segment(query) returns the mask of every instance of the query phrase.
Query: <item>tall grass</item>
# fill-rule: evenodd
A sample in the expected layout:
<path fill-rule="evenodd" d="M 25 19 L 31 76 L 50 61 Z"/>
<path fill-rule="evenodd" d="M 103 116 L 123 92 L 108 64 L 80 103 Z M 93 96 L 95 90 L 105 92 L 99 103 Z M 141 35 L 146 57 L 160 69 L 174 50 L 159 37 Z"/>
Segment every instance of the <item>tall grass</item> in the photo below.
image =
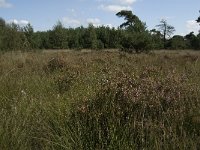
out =
<path fill-rule="evenodd" d="M 132 55 L 115 52 L 70 52 L 50 53 L 46 52 L 42 53 L 24 53 L 17 52 L 0 54 L 0 145 L 0 149 L 72 149 L 121 149 L 125 150 L 134 149 L 200 149 L 200 92 L 200 63 L 199 58 L 200 54 L 158 53 L 136 55 Z"/>

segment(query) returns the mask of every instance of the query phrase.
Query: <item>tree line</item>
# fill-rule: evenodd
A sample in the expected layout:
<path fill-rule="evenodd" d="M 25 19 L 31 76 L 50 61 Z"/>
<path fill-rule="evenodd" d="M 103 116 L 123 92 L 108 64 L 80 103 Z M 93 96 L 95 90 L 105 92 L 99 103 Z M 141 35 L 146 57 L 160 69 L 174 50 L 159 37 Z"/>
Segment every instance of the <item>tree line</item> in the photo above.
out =
<path fill-rule="evenodd" d="M 107 26 L 100 26 L 96 27 L 91 24 L 86 27 L 81 26 L 76 28 L 65 28 L 61 22 L 56 23 L 51 30 L 45 31 L 40 31 L 34 32 L 33 27 L 29 24 L 25 26 L 21 26 L 13 23 L 6 23 L 4 19 L 0 17 L 0 51 L 19 50 L 49 49 L 72 49 L 76 50 L 83 49 L 92 49 L 96 50 L 107 49 L 120 49 L 131 53 L 135 51 L 137 53 L 154 49 L 193 49 L 200 50 L 200 33 L 196 35 L 192 32 L 184 36 L 178 35 L 172 36 L 175 31 L 174 27 L 168 24 L 166 20 L 161 20 L 154 30 L 148 30 L 146 24 L 130 11 L 122 10 L 116 14 L 116 16 L 124 18 L 125 22 L 121 24 L 118 28 L 111 28 Z M 200 16 L 196 21 L 200 24 Z"/>

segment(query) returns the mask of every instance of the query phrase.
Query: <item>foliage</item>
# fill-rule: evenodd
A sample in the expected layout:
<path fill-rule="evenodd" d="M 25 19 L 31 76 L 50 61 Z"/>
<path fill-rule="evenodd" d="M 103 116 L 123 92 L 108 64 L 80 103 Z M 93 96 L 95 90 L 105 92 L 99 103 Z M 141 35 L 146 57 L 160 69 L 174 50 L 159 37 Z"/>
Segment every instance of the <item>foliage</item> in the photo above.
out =
<path fill-rule="evenodd" d="M 191 48 L 196 50 L 200 50 L 200 32 L 197 36 L 193 34 L 195 33 L 193 32 L 191 32 L 185 36 L 185 40 L 186 38 L 188 48 Z"/>
<path fill-rule="evenodd" d="M 125 20 L 127 21 L 125 22 L 119 26 L 121 27 L 119 28 L 123 28 L 123 27 L 130 31 L 135 32 L 144 32 L 145 30 L 145 24 L 141 22 L 139 18 L 135 15 L 132 12 L 132 11 L 123 10 L 119 12 L 116 15 L 119 17 L 124 17 L 124 21 Z"/>
<path fill-rule="evenodd" d="M 51 45 L 53 49 L 67 49 L 68 47 L 68 41 L 66 31 L 61 22 L 59 21 L 53 28 L 52 32 L 50 32 L 49 39 L 50 45 Z"/>
<path fill-rule="evenodd" d="M 161 33 L 162 33 L 163 37 L 164 46 L 166 49 L 166 42 L 168 37 L 169 39 L 171 35 L 175 32 L 175 28 L 167 23 L 167 20 L 162 19 L 160 22 L 160 24 L 156 26 Z"/>
<path fill-rule="evenodd" d="M 150 43 L 151 43 L 150 39 L 151 40 L 150 36 L 146 30 L 145 24 L 141 22 L 139 18 L 130 11 L 123 10 L 115 14 L 119 17 L 125 17 L 123 18 L 127 21 L 119 26 L 121 27 L 119 28 L 125 28 L 123 40 L 122 38 L 122 51 L 130 52 L 131 54 L 134 50 L 137 53 L 150 50 L 151 48 Z"/>
<path fill-rule="evenodd" d="M 180 37 L 171 38 L 170 35 L 172 35 L 175 30 L 173 26 L 169 25 L 166 20 L 161 20 L 161 24 L 157 25 L 158 29 L 147 30 L 146 24 L 140 20 L 141 19 L 130 11 L 123 10 L 115 14 L 119 17 L 124 18 L 125 22 L 121 24 L 119 28 L 113 28 L 106 26 L 96 26 L 89 24 L 87 28 L 82 26 L 75 28 L 67 28 L 59 21 L 55 24 L 51 30 L 45 31 L 34 31 L 33 26 L 29 24 L 22 26 L 12 23 L 6 23 L 4 19 L 0 18 L 0 51 L 27 51 L 39 49 L 71 49 L 75 50 L 88 49 L 98 50 L 105 49 L 119 49 L 130 53 L 137 52 L 135 53 L 147 52 L 152 49 L 173 49 L 171 48 L 178 49 L 194 49 L 199 50 L 200 48 L 199 35 L 191 35 L 189 34 L 184 37 L 184 40 Z"/>
<path fill-rule="evenodd" d="M 179 50 L 183 49 L 183 50 L 187 48 L 187 46 L 185 40 L 183 36 L 182 36 L 177 35 L 173 36 L 170 40 L 171 49 L 175 49 L 175 50 L 179 49 Z"/>
<path fill-rule="evenodd" d="M 84 42 L 85 45 L 83 46 L 86 48 L 97 49 L 98 48 L 98 44 L 96 32 L 94 26 L 91 24 L 89 24 L 88 28 L 86 30 L 84 37 L 85 37 Z"/>
<path fill-rule="evenodd" d="M 164 48 L 163 39 L 162 41 L 162 36 L 161 32 L 156 30 L 157 29 L 153 29 L 149 31 L 151 32 L 150 33 L 152 38 L 152 49 L 156 50 L 163 49 Z"/>
<path fill-rule="evenodd" d="M 129 53 L 133 53 L 133 51 L 137 52 L 135 53 L 148 52 L 148 50 L 152 48 L 152 42 L 150 38 L 150 36 L 148 32 L 138 33 L 129 33 L 127 32 L 123 38 L 122 43 L 122 51 L 129 52 Z"/>

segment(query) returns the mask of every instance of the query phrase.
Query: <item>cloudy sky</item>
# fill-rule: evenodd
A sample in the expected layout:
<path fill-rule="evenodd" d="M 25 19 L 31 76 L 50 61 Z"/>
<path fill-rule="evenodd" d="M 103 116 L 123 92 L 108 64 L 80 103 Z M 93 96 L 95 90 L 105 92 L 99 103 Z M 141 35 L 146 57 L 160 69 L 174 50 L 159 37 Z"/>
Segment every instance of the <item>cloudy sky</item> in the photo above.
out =
<path fill-rule="evenodd" d="M 82 25 L 86 27 L 88 23 L 92 23 L 95 25 L 108 25 L 114 27 L 118 27 L 123 21 L 123 19 L 116 17 L 115 14 L 119 11 L 123 9 L 132 10 L 134 14 L 138 16 L 142 21 L 146 23 L 149 29 L 155 28 L 156 25 L 159 24 L 159 20 L 163 18 L 168 20 L 168 23 L 176 28 L 176 34 L 180 34 L 183 35 L 193 31 L 197 33 L 200 27 L 195 21 L 199 16 L 200 4 L 200 0 L 0 0 L 0 17 L 4 18 L 8 22 L 14 22 L 23 25 L 29 22 L 31 23 L 36 31 L 41 30 L 45 30 L 52 29 L 53 25 L 59 20 L 67 27 L 76 27 Z"/>

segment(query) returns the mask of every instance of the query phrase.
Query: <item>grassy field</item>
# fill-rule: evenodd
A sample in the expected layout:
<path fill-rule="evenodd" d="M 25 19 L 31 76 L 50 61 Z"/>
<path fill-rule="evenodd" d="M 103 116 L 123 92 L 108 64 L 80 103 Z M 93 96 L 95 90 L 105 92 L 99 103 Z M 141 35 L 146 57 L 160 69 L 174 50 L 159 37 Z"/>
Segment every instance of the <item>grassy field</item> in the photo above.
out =
<path fill-rule="evenodd" d="M 70 52 L 72 51 L 48 52 L 44 52 L 27 53 L 15 52 L 0 54 L 0 149 L 5 150 L 45 150 L 49 149 L 86 150 L 105 150 L 164 149 L 168 150 L 179 149 L 200 149 L 200 52 L 180 51 L 173 52 L 169 51 L 157 52 L 153 52 L 149 54 L 128 54 L 117 52 Z"/>

